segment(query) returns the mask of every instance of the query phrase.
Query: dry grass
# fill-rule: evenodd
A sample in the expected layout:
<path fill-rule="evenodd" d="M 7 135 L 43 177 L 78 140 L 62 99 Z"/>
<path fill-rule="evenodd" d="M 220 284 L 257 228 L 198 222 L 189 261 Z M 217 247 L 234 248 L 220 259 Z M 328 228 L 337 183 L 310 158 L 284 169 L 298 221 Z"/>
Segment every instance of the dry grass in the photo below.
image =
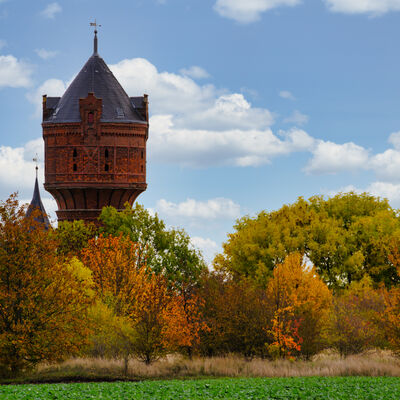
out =
<path fill-rule="evenodd" d="M 179 356 L 173 356 L 156 362 L 148 366 L 141 362 L 134 360 L 130 361 L 127 377 L 123 375 L 123 362 L 118 360 L 96 359 L 72 359 L 57 365 L 42 365 L 36 373 L 37 379 L 46 377 L 50 380 L 57 377 L 61 380 L 76 377 L 83 379 L 95 379 L 102 380 L 123 378 L 135 380 L 169 378 L 202 377 L 287 377 L 324 376 L 400 376 L 400 360 L 387 352 L 375 351 L 367 354 L 348 357 L 344 359 L 333 353 L 328 352 L 317 356 L 311 361 L 270 361 L 258 359 L 247 361 L 236 356 L 207 358 L 197 358 L 189 360 Z"/>

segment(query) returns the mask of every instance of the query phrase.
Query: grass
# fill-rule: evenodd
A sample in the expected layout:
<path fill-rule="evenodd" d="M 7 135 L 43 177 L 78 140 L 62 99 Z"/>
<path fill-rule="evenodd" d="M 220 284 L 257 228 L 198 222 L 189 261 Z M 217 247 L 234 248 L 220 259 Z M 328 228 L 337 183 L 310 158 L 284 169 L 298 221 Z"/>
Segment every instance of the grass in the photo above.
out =
<path fill-rule="evenodd" d="M 169 399 L 174 400 L 189 399 L 193 400 L 212 399 L 337 399 L 347 400 L 352 399 L 383 399 L 387 400 L 400 398 L 400 378 L 384 377 L 375 378 L 367 377 L 310 377 L 306 378 L 231 378 L 200 380 L 185 380 L 130 382 L 100 383 L 58 384 L 6 386 L 0 386 L 0 398 L 4 400 L 14 400 L 35 399 L 39 400 L 56 399 L 125 399 L 148 400 Z"/>
<path fill-rule="evenodd" d="M 317 376 L 324 377 L 343 376 L 400 377 L 400 360 L 387 352 L 375 351 L 367 354 L 349 357 L 344 360 L 334 353 L 326 353 L 318 355 L 311 361 L 270 361 L 257 359 L 250 361 L 234 356 L 210 358 L 197 358 L 190 360 L 177 356 L 170 357 L 156 362 L 148 366 L 141 362 L 134 360 L 130 361 L 127 376 L 123 372 L 123 362 L 119 360 L 95 359 L 72 359 L 57 365 L 42 365 L 35 371 L 12 381 L 3 381 L 3 383 L 26 383 L 30 382 L 39 383 L 50 382 L 104 381 L 127 380 L 135 381 L 161 379 L 174 379 L 220 377 L 310 377 Z"/>

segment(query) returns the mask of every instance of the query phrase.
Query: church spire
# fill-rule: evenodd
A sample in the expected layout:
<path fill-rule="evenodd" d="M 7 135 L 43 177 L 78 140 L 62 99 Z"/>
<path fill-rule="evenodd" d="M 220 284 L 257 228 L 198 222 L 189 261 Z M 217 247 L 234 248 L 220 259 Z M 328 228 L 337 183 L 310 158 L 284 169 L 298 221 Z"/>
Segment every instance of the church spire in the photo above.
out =
<path fill-rule="evenodd" d="M 36 171 L 36 174 L 34 190 L 33 196 L 30 204 L 26 213 L 26 218 L 30 217 L 34 210 L 39 209 L 40 213 L 35 219 L 38 222 L 44 225 L 44 227 L 46 230 L 50 228 L 50 223 L 46 212 L 41 199 L 38 182 L 38 159 L 37 154 L 33 161 L 37 163 L 35 167 Z"/>

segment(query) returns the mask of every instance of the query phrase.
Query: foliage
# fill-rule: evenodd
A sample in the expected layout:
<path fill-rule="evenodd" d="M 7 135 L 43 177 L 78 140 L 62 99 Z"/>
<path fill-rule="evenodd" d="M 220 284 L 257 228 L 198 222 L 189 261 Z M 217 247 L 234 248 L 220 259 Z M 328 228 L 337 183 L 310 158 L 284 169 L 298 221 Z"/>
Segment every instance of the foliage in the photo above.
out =
<path fill-rule="evenodd" d="M 271 317 L 265 301 L 265 292 L 250 281 L 234 281 L 226 278 L 222 275 L 217 273 L 210 273 L 203 275 L 200 296 L 204 302 L 202 313 L 205 322 L 209 329 L 200 332 L 201 339 L 198 349 L 203 356 L 211 356 L 238 353 L 248 358 L 266 355 L 265 344 L 268 338 L 265 328 Z"/>
<path fill-rule="evenodd" d="M 182 400 L 190 398 L 199 400 L 214 399 L 300 399 L 325 399 L 360 400 L 364 399 L 385 400 L 397 400 L 400 395 L 400 378 L 382 377 L 309 377 L 307 378 L 281 378 L 277 379 L 251 378 L 225 378 L 217 379 L 156 381 L 100 383 L 82 383 L 66 385 L 6 385 L 0 387 L 0 396 L 12 400 L 21 400 L 39 398 L 44 400 L 56 398 L 60 399 L 79 400 L 83 398 L 99 398 L 112 400 L 117 398 L 126 399 L 147 399 L 160 400 L 169 399 Z"/>
<path fill-rule="evenodd" d="M 189 320 L 185 315 L 182 296 L 169 285 L 165 277 L 148 270 L 138 244 L 131 241 L 129 237 L 121 235 L 117 237 L 110 236 L 106 237 L 101 235 L 97 238 L 89 240 L 88 247 L 82 251 L 83 262 L 90 267 L 93 273 L 94 284 L 100 300 L 112 310 L 115 315 L 109 315 L 108 319 L 116 334 L 110 336 L 110 342 L 123 343 L 123 354 L 126 360 L 131 353 L 147 363 L 150 363 L 162 355 L 179 346 L 192 346 L 198 336 L 198 330 L 201 325 L 194 313 Z M 194 304 L 190 304 L 189 311 L 195 311 Z"/>
<path fill-rule="evenodd" d="M 283 206 L 280 210 L 271 212 L 262 211 L 256 218 L 245 217 L 237 221 L 234 233 L 230 234 L 227 242 L 223 245 L 224 253 L 216 257 L 215 264 L 217 269 L 228 272 L 238 277 L 249 277 L 260 284 L 266 286 L 275 266 L 283 262 L 288 254 L 296 252 L 306 256 L 312 263 L 323 280 L 334 289 L 346 287 L 354 281 L 359 281 L 366 275 L 370 276 L 376 285 L 382 282 L 389 286 L 400 281 L 393 264 L 389 261 L 390 244 L 394 237 L 400 237 L 400 224 L 399 217 L 386 201 L 367 194 L 343 193 L 327 199 L 319 196 L 312 197 L 307 201 L 300 197 L 295 204 Z"/>
<path fill-rule="evenodd" d="M 92 301 L 90 274 L 77 259 L 64 263 L 57 256 L 57 241 L 35 219 L 38 211 L 33 212 L 30 218 L 26 218 L 24 209 L 18 207 L 17 197 L 14 195 L 4 202 L 0 202 L 0 363 L 11 375 L 42 361 L 57 361 L 68 355 L 76 354 L 86 339 L 89 331 L 86 321 L 87 310 Z"/>
<path fill-rule="evenodd" d="M 301 354 L 308 358 L 322 349 L 321 335 L 326 323 L 327 317 L 331 302 L 331 294 L 328 288 L 320 279 L 313 268 L 308 267 L 302 263 L 301 255 L 295 253 L 288 256 L 284 262 L 276 267 L 266 289 L 269 306 L 272 310 L 272 326 L 269 331 L 273 338 L 273 342 L 269 347 L 270 355 L 281 357 L 290 357 Z"/>
<path fill-rule="evenodd" d="M 386 343 L 384 337 L 384 332 L 381 326 L 381 318 L 385 310 L 385 291 L 382 289 L 373 289 L 370 278 L 365 278 L 359 282 L 354 282 L 342 295 L 334 297 L 334 304 L 331 315 L 329 340 L 329 344 L 334 348 L 338 350 L 342 356 L 360 353 L 369 349 L 379 347 L 384 347 Z"/>
<path fill-rule="evenodd" d="M 69 256 L 80 256 L 82 249 L 86 247 L 89 239 L 93 238 L 95 235 L 97 230 L 94 224 L 86 223 L 81 220 L 77 220 L 72 222 L 68 221 L 60 221 L 57 228 L 55 232 L 56 237 L 58 241 L 58 246 L 57 250 L 60 255 Z"/>
<path fill-rule="evenodd" d="M 152 215 L 143 206 L 136 203 L 132 209 L 128 204 L 123 211 L 119 211 L 112 207 L 104 207 L 99 218 L 103 225 L 102 231 L 105 235 L 110 234 L 114 236 L 118 236 L 122 234 L 138 244 L 138 250 L 139 264 L 141 259 L 145 259 L 148 267 L 157 274 L 163 274 L 168 280 L 171 283 L 182 292 L 191 290 L 197 283 L 199 276 L 206 267 L 200 254 L 191 247 L 189 236 L 182 230 L 172 229 L 168 230 L 163 221 L 156 215 Z"/>

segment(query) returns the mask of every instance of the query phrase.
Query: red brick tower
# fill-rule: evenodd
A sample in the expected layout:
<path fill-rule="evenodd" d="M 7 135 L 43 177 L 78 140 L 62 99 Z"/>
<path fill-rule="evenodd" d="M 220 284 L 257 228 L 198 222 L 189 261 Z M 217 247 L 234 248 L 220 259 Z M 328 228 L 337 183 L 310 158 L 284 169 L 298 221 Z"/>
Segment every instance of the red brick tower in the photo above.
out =
<path fill-rule="evenodd" d="M 112 206 L 121 210 L 126 202 L 132 205 L 139 194 L 146 190 L 146 143 L 148 136 L 148 97 L 129 97 L 97 52 L 97 31 L 95 31 L 94 52 L 61 98 L 43 96 L 43 136 L 45 144 L 45 189 L 52 194 L 58 205 L 58 221 L 82 219 L 86 221 L 96 221 L 103 206 Z"/>

